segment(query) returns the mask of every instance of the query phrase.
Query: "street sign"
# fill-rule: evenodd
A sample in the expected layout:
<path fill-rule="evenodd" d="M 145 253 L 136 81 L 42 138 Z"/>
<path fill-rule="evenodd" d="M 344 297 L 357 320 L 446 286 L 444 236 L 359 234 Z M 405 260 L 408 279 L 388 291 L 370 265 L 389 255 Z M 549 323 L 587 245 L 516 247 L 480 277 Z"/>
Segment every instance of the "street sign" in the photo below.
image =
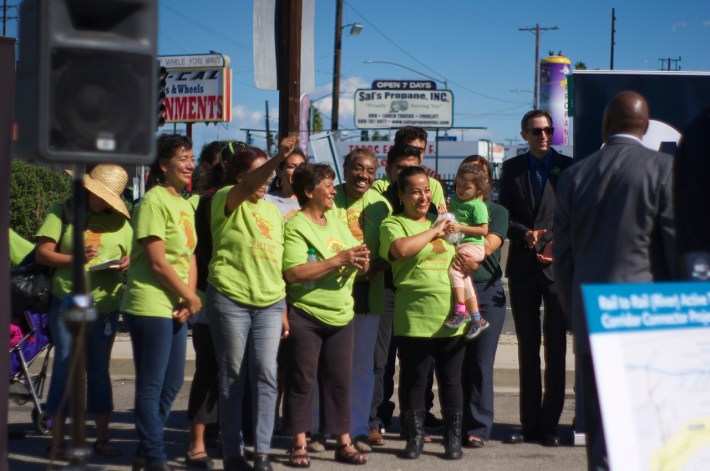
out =
<path fill-rule="evenodd" d="M 168 70 L 165 91 L 165 123 L 226 122 L 231 122 L 231 70 L 229 57 L 221 54 L 201 54 L 203 55 L 158 56 L 159 64 Z"/>
<path fill-rule="evenodd" d="M 426 128 L 453 128 L 453 93 L 448 90 L 419 90 L 407 89 L 403 90 L 387 89 L 359 89 L 355 91 L 354 118 L 356 128 L 363 129 L 397 128 L 408 125 Z"/>

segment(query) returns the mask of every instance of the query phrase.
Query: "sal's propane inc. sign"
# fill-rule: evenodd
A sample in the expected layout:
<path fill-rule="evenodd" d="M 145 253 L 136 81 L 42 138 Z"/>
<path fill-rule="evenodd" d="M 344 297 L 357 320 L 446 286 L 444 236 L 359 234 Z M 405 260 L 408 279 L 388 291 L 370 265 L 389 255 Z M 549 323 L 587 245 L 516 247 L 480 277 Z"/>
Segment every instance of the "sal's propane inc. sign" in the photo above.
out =
<path fill-rule="evenodd" d="M 205 54 L 185 56 L 158 56 L 160 66 L 167 68 L 167 74 L 165 93 L 166 123 L 225 122 L 231 121 L 231 70 L 229 57 L 219 54 Z"/>
<path fill-rule="evenodd" d="M 404 81 L 376 81 L 373 88 L 356 90 L 354 98 L 354 118 L 356 129 L 373 129 L 396 128 L 408 125 L 426 128 L 453 128 L 453 95 L 451 91 L 432 89 L 432 82 Z"/>

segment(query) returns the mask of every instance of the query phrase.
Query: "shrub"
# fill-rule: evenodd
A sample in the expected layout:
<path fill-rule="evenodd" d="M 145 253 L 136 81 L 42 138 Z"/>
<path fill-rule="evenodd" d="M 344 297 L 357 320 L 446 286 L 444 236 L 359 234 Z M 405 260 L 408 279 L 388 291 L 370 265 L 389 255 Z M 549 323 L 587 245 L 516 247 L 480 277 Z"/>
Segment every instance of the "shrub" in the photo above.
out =
<path fill-rule="evenodd" d="M 10 227 L 27 240 L 34 241 L 34 235 L 39 228 L 51 206 L 67 199 L 71 196 L 71 179 L 65 172 L 53 170 L 48 168 L 27 163 L 20 160 L 11 160 L 10 212 Z"/>

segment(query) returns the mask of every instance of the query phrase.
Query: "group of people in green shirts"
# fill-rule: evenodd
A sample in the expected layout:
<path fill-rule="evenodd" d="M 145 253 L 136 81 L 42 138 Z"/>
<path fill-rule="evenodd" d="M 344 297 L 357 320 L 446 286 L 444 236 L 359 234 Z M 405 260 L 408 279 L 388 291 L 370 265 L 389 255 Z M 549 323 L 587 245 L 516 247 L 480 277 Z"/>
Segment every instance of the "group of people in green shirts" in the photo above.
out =
<path fill-rule="evenodd" d="M 451 265 L 468 274 L 480 265 L 444 239 L 452 221 L 433 222 L 447 208 L 442 187 L 420 167 L 427 135 L 420 128 L 402 129 L 388 154 L 385 178 L 375 181 L 377 161 L 371 150 L 356 149 L 345 157 L 343 183 L 335 186 L 335 173 L 328 165 L 309 163 L 296 148 L 296 137 L 285 137 L 273 159 L 252 146 L 223 151 L 209 197 L 199 199 L 209 225 L 210 248 L 205 293 L 198 291 L 196 203 L 182 197 L 195 166 L 191 140 L 181 135 L 162 135 L 158 142 L 158 156 L 150 171 L 151 187 L 130 215 L 118 198 L 127 177 L 110 164 L 97 165 L 85 178 L 90 210 L 85 238 L 87 267 L 113 259 L 118 261 L 106 270 L 91 272 L 92 289 L 102 320 L 94 349 L 105 351 L 95 377 L 108 377 L 108 358 L 115 331 L 115 319 L 121 311 L 131 337 L 136 375 L 135 417 L 138 446 L 133 459 L 133 469 L 170 470 L 163 442 L 163 428 L 184 376 L 187 320 L 201 312 L 211 334 L 219 378 L 219 412 L 225 470 L 271 470 L 269 450 L 278 408 L 279 374 L 283 374 L 285 431 L 294 438 L 288 464 L 294 467 L 309 467 L 308 431 L 336 436 L 335 460 L 355 465 L 368 462 L 358 441 L 374 446 L 384 444 L 378 430 L 373 437 L 372 406 L 377 382 L 373 368 L 382 337 L 397 338 L 400 363 L 400 406 L 407 443 L 402 458 L 417 458 L 423 450 L 426 385 L 432 363 L 437 376 L 444 424 L 444 457 L 457 460 L 462 456 L 462 423 L 468 422 L 464 445 L 478 447 L 489 438 L 492 421 L 492 384 L 463 384 L 464 363 L 471 343 L 492 344 L 494 356 L 500 326 L 486 314 L 493 327 L 474 342 L 464 342 L 465 324 L 455 329 L 444 324 L 452 309 Z M 70 238 L 62 236 L 61 214 L 54 209 L 38 233 L 38 261 L 57 268 L 54 295 L 58 298 L 68 290 L 62 268 L 71 266 Z M 89 375 L 88 412 L 105 416 L 105 434 L 97 427 L 96 451 L 111 456 L 121 453 L 108 439 L 108 413 L 112 410 L 110 387 Z M 47 411 L 56 417 L 52 455 L 62 454 L 62 385 L 54 376 L 65 361 L 56 362 L 49 396 L 59 398 Z M 242 436 L 243 402 L 246 389 L 251 391 L 254 443 L 253 465 L 247 463 Z M 209 460 L 202 440 L 192 441 L 187 458 L 207 466 Z M 487 256 L 498 251 L 504 236 L 497 232 L 504 215 L 490 225 L 494 240 L 485 242 Z M 469 397 L 489 395 L 491 404 L 468 404 Z M 486 160 L 476 155 L 472 160 L 490 173 Z M 107 403 L 92 404 L 92 394 L 108 398 Z M 121 272 L 126 272 L 127 283 L 121 297 Z M 486 280 L 475 289 L 485 289 L 497 280 Z M 493 369 L 491 365 L 471 365 L 472 369 Z M 318 409 L 318 424 L 313 424 L 313 407 Z M 61 324 L 58 308 L 50 314 Z M 483 314 L 489 302 L 478 300 Z M 273 172 L 277 174 L 270 188 L 266 186 Z"/>

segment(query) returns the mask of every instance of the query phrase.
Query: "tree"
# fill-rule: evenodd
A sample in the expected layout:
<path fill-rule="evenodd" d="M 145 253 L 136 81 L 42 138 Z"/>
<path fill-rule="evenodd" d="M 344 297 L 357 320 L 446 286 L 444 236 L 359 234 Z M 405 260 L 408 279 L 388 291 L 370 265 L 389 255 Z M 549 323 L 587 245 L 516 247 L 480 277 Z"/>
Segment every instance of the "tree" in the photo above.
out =
<path fill-rule="evenodd" d="M 586 64 L 584 62 L 580 61 L 579 61 L 574 64 L 574 68 L 577 70 L 586 70 L 587 68 Z"/>
<path fill-rule="evenodd" d="M 50 207 L 69 198 L 71 194 L 71 180 L 66 173 L 35 165 L 18 160 L 11 161 L 10 212 L 10 225 L 19 235 L 34 242 L 34 236 L 44 219 Z"/>
<path fill-rule="evenodd" d="M 374 132 L 371 137 L 372 142 L 373 141 L 389 141 L 389 135 L 387 134 L 380 134 L 379 131 L 374 131 Z"/>
<path fill-rule="evenodd" d="M 311 115 L 309 116 L 310 120 L 309 124 L 313 126 L 310 130 L 311 133 L 318 133 L 323 131 L 323 118 L 321 113 L 318 108 L 312 105 L 310 108 Z"/>

